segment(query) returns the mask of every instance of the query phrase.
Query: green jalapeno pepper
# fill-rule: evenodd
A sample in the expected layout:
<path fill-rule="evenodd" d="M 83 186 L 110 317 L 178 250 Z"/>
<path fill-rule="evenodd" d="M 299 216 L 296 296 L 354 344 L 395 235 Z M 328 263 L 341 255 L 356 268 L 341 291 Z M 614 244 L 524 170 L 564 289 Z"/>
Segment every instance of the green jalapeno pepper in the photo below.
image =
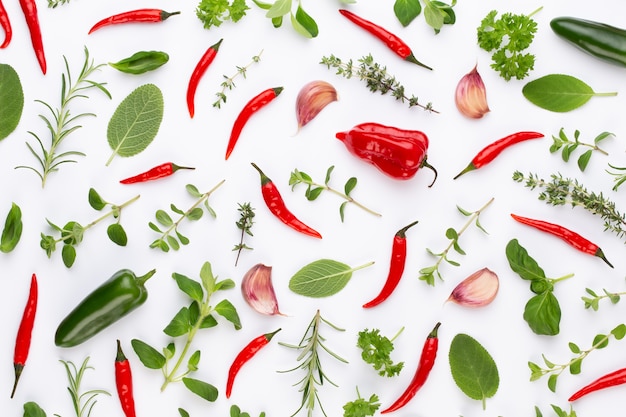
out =
<path fill-rule="evenodd" d="M 109 63 L 110 66 L 122 72 L 133 74 L 140 74 L 157 69 L 158 68 L 168 62 L 169 56 L 167 53 L 159 51 L 140 51 L 127 58 L 121 60 L 115 63 Z"/>
<path fill-rule="evenodd" d="M 148 294 L 144 284 L 157 270 L 152 270 L 142 276 L 138 277 L 131 271 L 127 269 L 122 269 L 90 293 L 62 320 L 55 333 L 55 344 L 60 347 L 72 347 L 82 343 L 113 323 L 117 321 L 141 305 L 146 301 Z"/>

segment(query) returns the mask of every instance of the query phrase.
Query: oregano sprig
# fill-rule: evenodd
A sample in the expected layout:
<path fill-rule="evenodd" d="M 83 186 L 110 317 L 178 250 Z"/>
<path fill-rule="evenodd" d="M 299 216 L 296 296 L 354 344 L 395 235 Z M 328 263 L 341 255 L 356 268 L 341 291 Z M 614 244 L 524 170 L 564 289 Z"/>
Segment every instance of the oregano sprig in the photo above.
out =
<path fill-rule="evenodd" d="M 580 134 L 580 130 L 575 130 L 573 136 L 573 140 L 568 138 L 564 131 L 562 127 L 559 132 L 558 136 L 552 135 L 553 142 L 549 149 L 552 154 L 560 151 L 563 161 L 568 162 L 573 152 L 580 147 L 590 148 L 578 156 L 577 163 L 578 166 L 581 171 L 585 170 L 594 151 L 608 156 L 608 154 L 605 150 L 601 149 L 598 145 L 601 141 L 609 137 L 614 136 L 612 133 L 606 131 L 599 134 L 593 139 L 593 143 L 582 142 L 579 138 Z"/>
<path fill-rule="evenodd" d="M 605 289 L 602 290 L 603 294 L 599 294 L 595 291 L 589 288 L 586 288 L 586 292 L 587 296 L 580 297 L 584 303 L 585 309 L 589 309 L 590 308 L 595 311 L 599 310 L 599 305 L 600 301 L 604 299 L 608 299 L 612 304 L 617 304 L 620 300 L 622 296 L 626 295 L 626 292 L 610 292 Z"/>
<path fill-rule="evenodd" d="M 248 68 L 254 63 L 259 63 L 263 49 L 257 55 L 253 56 L 251 61 L 246 65 L 242 67 L 237 65 L 236 70 L 237 70 L 232 76 L 223 75 L 224 81 L 219 85 L 223 88 L 215 94 L 219 98 L 213 103 L 213 107 L 220 109 L 222 104 L 225 104 L 227 100 L 226 91 L 230 91 L 236 87 L 235 80 L 238 76 L 242 76 L 245 80 Z"/>
<path fill-rule="evenodd" d="M 240 215 L 239 219 L 236 223 L 237 228 L 241 231 L 240 239 L 239 243 L 234 246 L 233 251 L 237 251 L 237 256 L 235 262 L 236 267 L 241 253 L 243 249 L 252 250 L 253 248 L 244 243 L 244 239 L 245 235 L 253 236 L 251 229 L 254 223 L 255 212 L 250 202 L 242 203 L 238 203 L 238 211 Z"/>

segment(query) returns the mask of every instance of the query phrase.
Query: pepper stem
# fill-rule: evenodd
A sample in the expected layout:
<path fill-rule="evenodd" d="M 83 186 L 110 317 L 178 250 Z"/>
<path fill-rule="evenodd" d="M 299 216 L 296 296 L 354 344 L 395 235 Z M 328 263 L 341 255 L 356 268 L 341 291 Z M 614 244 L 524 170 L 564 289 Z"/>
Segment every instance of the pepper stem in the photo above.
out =
<path fill-rule="evenodd" d="M 16 363 L 14 364 L 15 374 L 15 379 L 13 387 L 10 398 L 13 398 L 18 384 L 18 382 L 22 373 L 24 366 L 23 364 Z"/>
<path fill-rule="evenodd" d="M 471 164 L 468 164 L 466 168 L 465 168 L 454 177 L 453 180 L 455 180 L 462 175 L 468 172 L 472 171 L 476 169 L 473 163 L 469 163 Z"/>
<path fill-rule="evenodd" d="M 417 220 L 405 226 L 396 232 L 396 236 L 403 238 L 404 238 L 407 230 L 418 223 L 419 221 Z"/>
<path fill-rule="evenodd" d="M 614 268 L 613 266 L 608 260 L 605 256 L 604 253 L 601 248 L 598 248 L 595 253 L 594 255 L 601 258 L 604 261 L 612 268 Z"/>
<path fill-rule="evenodd" d="M 176 172 L 178 170 L 195 170 L 195 167 L 192 167 L 180 166 L 173 163 L 171 163 L 172 168 L 172 172 Z"/>
<path fill-rule="evenodd" d="M 115 362 L 122 362 L 127 360 L 127 359 L 122 350 L 120 341 L 121 340 L 117 339 L 117 350 Z"/>
<path fill-rule="evenodd" d="M 434 173 L 434 178 L 430 185 L 427 187 L 431 188 L 434 184 L 437 178 L 437 176 L 438 174 L 436 169 L 431 165 L 427 162 L 427 157 L 425 157 L 421 163 L 420 166 L 420 168 L 425 167 L 431 169 Z"/>
<path fill-rule="evenodd" d="M 267 341 L 269 342 L 274 336 L 274 335 L 280 331 L 281 331 L 281 328 L 278 328 L 278 329 L 270 333 L 267 333 L 264 335 Z"/>
<path fill-rule="evenodd" d="M 136 280 L 138 285 L 142 285 L 150 278 L 156 273 L 156 269 L 153 269 L 149 271 L 149 272 L 142 276 L 138 277 L 136 277 Z"/>
<path fill-rule="evenodd" d="M 271 180 L 271 179 L 265 175 L 263 171 L 253 162 L 251 164 L 259 173 L 261 177 L 261 185 L 264 185 L 272 181 Z"/>
<path fill-rule="evenodd" d="M 442 322 L 438 322 L 430 333 L 429 332 L 428 338 L 434 338 L 438 337 L 437 332 L 438 334 L 438 328 L 440 327 L 441 323 Z"/>
<path fill-rule="evenodd" d="M 418 65 L 429 70 L 432 70 L 432 68 L 424 64 L 417 60 L 413 53 L 410 54 L 410 55 L 405 58 L 405 60 Z"/>

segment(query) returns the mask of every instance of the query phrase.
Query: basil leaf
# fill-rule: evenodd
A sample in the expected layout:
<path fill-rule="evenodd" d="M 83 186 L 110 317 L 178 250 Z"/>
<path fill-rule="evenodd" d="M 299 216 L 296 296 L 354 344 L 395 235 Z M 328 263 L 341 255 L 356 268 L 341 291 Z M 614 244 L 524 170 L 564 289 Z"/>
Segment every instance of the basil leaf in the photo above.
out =
<path fill-rule="evenodd" d="M 492 397 L 497 391 L 499 384 L 499 376 L 497 367 L 493 359 L 486 349 L 477 341 L 466 334 L 457 334 L 453 339 L 450 346 L 449 355 L 449 362 L 453 378 L 458 387 L 469 397 L 476 400 L 482 400 L 484 410 L 486 407 L 486 399 Z"/>
<path fill-rule="evenodd" d="M 289 287 L 294 293 L 305 296 L 316 298 L 327 297 L 336 294 L 345 287 L 351 278 L 354 271 L 373 264 L 367 264 L 357 268 L 353 268 L 343 263 L 328 259 L 323 259 L 313 262 L 300 269 L 289 281 Z"/>
<path fill-rule="evenodd" d="M 7 64 L 0 64 L 0 140 L 4 139 L 12 133 L 18 125 L 21 118 L 24 105 L 24 97 L 22 85 L 19 76 L 13 67 Z"/>
<path fill-rule="evenodd" d="M 430 2 L 428 2 L 425 7 L 424 12 L 424 17 L 428 25 L 432 27 L 435 31 L 435 33 L 439 33 L 440 29 L 443 27 L 444 21 L 446 14 L 434 4 Z"/>
<path fill-rule="evenodd" d="M 558 300 L 550 290 L 534 296 L 527 302 L 525 307 L 523 317 L 533 332 L 540 335 L 548 335 L 552 336 L 558 334 L 561 316 L 561 311 Z"/>
<path fill-rule="evenodd" d="M 266 17 L 271 19 L 278 18 L 283 16 L 291 11 L 292 4 L 292 0 L 276 0 L 271 6 L 267 12 Z"/>
<path fill-rule="evenodd" d="M 395 15 L 404 28 L 407 26 L 421 13 L 421 5 L 419 0 L 396 0 L 393 7 Z"/>
<path fill-rule="evenodd" d="M 226 300 L 222 300 L 215 306 L 214 310 L 220 315 L 226 319 L 233 324 L 236 330 L 238 330 L 242 328 L 241 322 L 236 309 L 230 301 Z"/>
<path fill-rule="evenodd" d="M 138 339 L 131 339 L 131 345 L 133 349 L 139 358 L 143 365 L 150 369 L 160 369 L 164 366 L 166 362 L 166 358 L 162 354 L 152 347 L 146 343 Z"/>
<path fill-rule="evenodd" d="M 202 381 L 195 379 L 186 377 L 182 379 L 185 386 L 192 392 L 204 399 L 210 402 L 214 402 L 218 396 L 218 392 L 217 388 L 212 385 Z"/>
<path fill-rule="evenodd" d="M 155 84 L 146 84 L 139 87 L 129 94 L 118 106 L 108 124 L 107 133 L 108 143 L 114 152 L 106 163 L 107 167 L 116 155 L 127 157 L 133 156 L 143 151 L 153 140 L 157 135 L 163 116 L 163 96 L 161 91 Z"/>
<path fill-rule="evenodd" d="M 21 237 L 23 225 L 22 222 L 22 215 L 20 207 L 17 204 L 13 203 L 7 215 L 0 240 L 0 251 L 4 253 L 11 252 L 17 245 Z"/>
<path fill-rule="evenodd" d="M 26 402 L 23 406 L 24 412 L 23 417 L 46 417 L 46 413 L 45 412 L 37 403 L 33 402 Z"/>
<path fill-rule="evenodd" d="M 319 30 L 316 22 L 299 4 L 295 16 L 292 13 L 291 18 L 292 24 L 294 28 L 298 32 L 308 38 L 315 38 L 319 34 Z"/>
<path fill-rule="evenodd" d="M 520 245 L 517 239 L 513 239 L 506 245 L 506 255 L 510 266 L 513 271 L 520 275 L 521 278 L 527 280 L 542 280 L 546 278 L 543 270 L 531 256 L 528 253 L 525 248 Z"/>

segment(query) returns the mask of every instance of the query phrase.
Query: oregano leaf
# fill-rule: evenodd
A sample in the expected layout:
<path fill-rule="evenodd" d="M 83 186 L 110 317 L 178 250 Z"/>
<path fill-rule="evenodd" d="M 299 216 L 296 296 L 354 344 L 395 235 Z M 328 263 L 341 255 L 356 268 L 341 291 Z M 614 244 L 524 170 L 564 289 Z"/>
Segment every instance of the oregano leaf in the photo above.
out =
<path fill-rule="evenodd" d="M 356 268 L 352 268 L 346 264 L 330 259 L 321 259 L 310 263 L 302 268 L 292 276 L 289 282 L 289 287 L 294 293 L 309 297 L 318 298 L 327 297 L 336 294 L 344 288 L 352 277 L 352 273 L 357 270 L 373 264 L 373 262 L 361 266 Z"/>
<path fill-rule="evenodd" d="M 109 225 L 107 229 L 107 234 L 110 240 L 116 244 L 120 246 L 126 246 L 128 241 L 127 235 L 122 225 L 118 223 L 114 223 Z"/>
<path fill-rule="evenodd" d="M 183 383 L 190 391 L 204 399 L 210 402 L 214 402 L 218 396 L 218 391 L 216 387 L 203 381 L 187 377 L 182 379 Z"/>
<path fill-rule="evenodd" d="M 106 201 L 104 201 L 104 200 L 94 188 L 90 188 L 88 194 L 88 201 L 91 207 L 98 211 L 102 210 L 106 205 Z"/>
<path fill-rule="evenodd" d="M 169 336 L 174 337 L 178 337 L 186 334 L 190 329 L 190 318 L 189 309 L 186 307 L 182 307 L 177 313 L 167 326 L 164 328 L 163 332 Z"/>
<path fill-rule="evenodd" d="M 192 299 L 198 302 L 202 302 L 204 296 L 204 292 L 200 283 L 185 276 L 181 274 L 177 273 L 173 273 L 172 276 L 176 282 L 178 288 Z"/>
<path fill-rule="evenodd" d="M 346 183 L 344 187 L 344 191 L 347 196 L 351 195 L 350 194 L 356 186 L 357 184 L 357 178 L 355 177 L 351 177 Z"/>
<path fill-rule="evenodd" d="M 131 345 L 133 349 L 144 366 L 150 369 L 160 369 L 164 366 L 166 362 L 166 358 L 161 353 L 151 346 L 144 342 L 138 339 L 131 339 Z"/>
<path fill-rule="evenodd" d="M 67 268 L 71 268 L 72 267 L 76 257 L 76 251 L 74 247 L 70 244 L 64 244 L 62 248 L 62 259 L 64 264 Z"/>
<path fill-rule="evenodd" d="M 580 155 L 577 162 L 578 166 L 581 171 L 584 171 L 586 168 L 592 155 L 593 150 L 587 150 L 587 151 Z"/>
<path fill-rule="evenodd" d="M 235 307 L 229 300 L 224 299 L 217 304 L 214 309 L 216 313 L 217 313 L 233 324 L 233 325 L 237 331 L 242 328 L 241 322 L 239 316 Z"/>

